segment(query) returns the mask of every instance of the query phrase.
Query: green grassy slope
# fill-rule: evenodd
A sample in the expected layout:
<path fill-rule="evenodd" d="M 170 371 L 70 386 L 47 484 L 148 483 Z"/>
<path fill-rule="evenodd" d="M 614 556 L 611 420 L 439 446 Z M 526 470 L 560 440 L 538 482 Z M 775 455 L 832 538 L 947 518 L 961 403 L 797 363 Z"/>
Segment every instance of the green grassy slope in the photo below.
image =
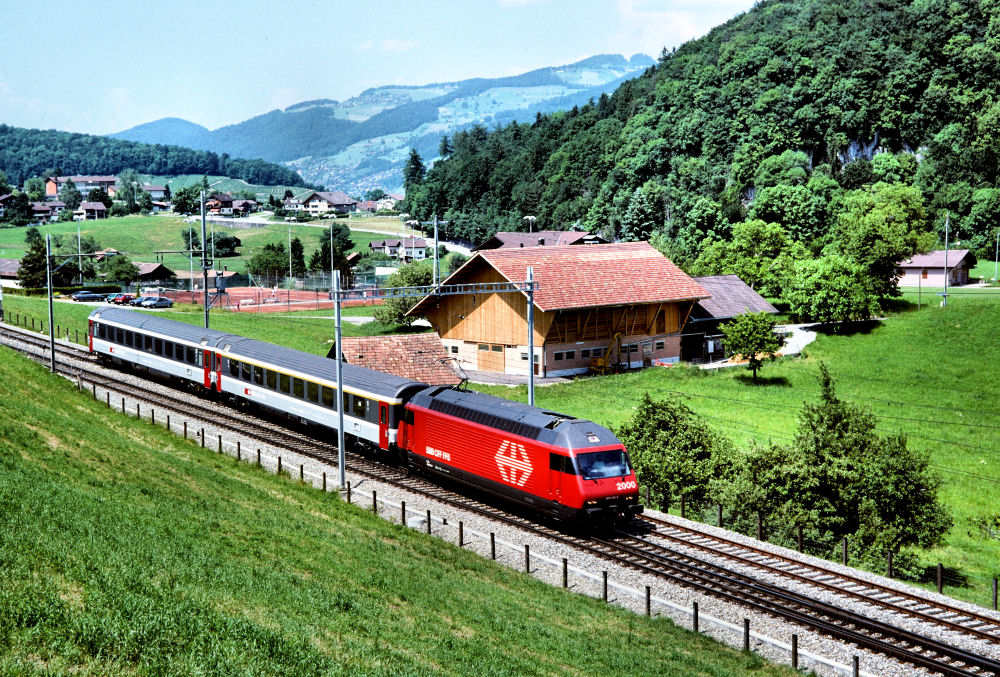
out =
<path fill-rule="evenodd" d="M 60 234 L 65 241 L 75 243 L 78 224 L 82 235 L 92 235 L 101 248 L 111 248 L 127 253 L 131 260 L 149 262 L 157 260 L 153 252 L 179 250 L 185 247 L 182 233 L 190 226 L 200 236 L 200 224 L 187 224 L 179 217 L 165 214 L 149 216 L 131 216 L 78 223 L 60 223 L 44 225 L 38 229 L 43 234 Z M 289 227 L 293 236 L 302 239 L 307 264 L 313 251 L 321 247 L 326 230 L 314 224 L 276 222 L 263 228 L 245 229 L 231 229 L 217 226 L 215 231 L 233 234 L 242 241 L 239 257 L 219 259 L 219 264 L 244 274 L 251 253 L 269 243 L 281 243 L 288 247 Z M 0 258 L 21 258 L 26 251 L 25 228 L 0 228 Z M 357 231 L 352 231 L 351 238 L 354 246 L 350 251 L 368 252 L 370 241 L 385 239 L 385 234 Z M 398 223 L 398 219 L 358 219 L 347 220 L 349 226 L 359 228 L 386 228 L 388 233 L 393 233 L 391 228 Z M 162 261 L 172 270 L 189 270 L 190 261 L 184 254 L 164 254 Z"/>
<path fill-rule="evenodd" d="M 807 350 L 805 359 L 792 358 L 766 365 L 761 373 L 765 386 L 750 386 L 749 372 L 741 368 L 709 372 L 690 368 L 657 369 L 606 377 L 581 379 L 569 384 L 540 388 L 535 392 L 538 405 L 615 426 L 628 417 L 641 394 L 648 391 L 654 399 L 681 393 L 691 408 L 738 443 L 751 439 L 787 441 L 794 433 L 801 404 L 818 396 L 817 362 L 826 362 L 842 397 L 870 407 L 880 418 L 880 429 L 907 433 L 910 446 L 930 453 L 933 465 L 945 481 L 941 492 L 956 521 L 943 546 L 923 555 L 928 564 L 943 562 L 969 580 L 953 579 L 949 593 L 987 603 L 989 579 L 1000 573 L 1000 544 L 972 522 L 973 518 L 1000 515 L 1000 392 L 992 360 L 1000 354 L 1000 333 L 996 328 L 1000 294 L 953 295 L 946 310 L 937 306 L 940 298 L 924 290 L 922 311 L 908 310 L 853 334 L 822 335 Z M 481 388 L 504 397 L 526 399 L 525 388 Z M 916 303 L 916 294 L 905 294 L 907 300 Z"/>
<path fill-rule="evenodd" d="M 694 636 L 661 619 L 648 620 L 541 583 L 426 535 L 390 524 L 335 497 L 201 449 L 156 427 L 114 414 L 61 379 L 5 350 L 0 350 L 0 588 L 0 674 L 150 674 L 387 675 L 422 674 L 529 675 L 703 675 L 792 674 Z"/>
<path fill-rule="evenodd" d="M 306 310 L 287 313 L 239 313 L 216 309 L 211 312 L 210 323 L 212 328 L 283 345 L 307 352 L 324 355 L 328 352 L 335 333 L 332 311 L 316 311 Z M 36 330 L 41 328 L 43 322 L 47 324 L 47 304 L 45 298 L 8 295 L 4 296 L 5 321 L 30 327 L 30 319 L 26 322 L 25 317 L 34 319 Z M 88 317 L 96 306 L 58 300 L 53 307 L 54 319 L 61 336 L 65 336 L 66 329 L 70 330 L 70 340 L 75 340 L 79 331 L 80 343 L 84 343 Z M 396 325 L 385 325 L 374 322 L 359 325 L 344 321 L 342 327 L 343 336 L 368 336 L 409 331 L 425 331 L 427 327 L 415 327 L 411 329 Z M 201 326 L 204 320 L 202 307 L 189 304 L 177 304 L 172 311 L 160 311 L 161 316 Z M 372 307 L 344 308 L 344 316 L 371 316 Z"/>

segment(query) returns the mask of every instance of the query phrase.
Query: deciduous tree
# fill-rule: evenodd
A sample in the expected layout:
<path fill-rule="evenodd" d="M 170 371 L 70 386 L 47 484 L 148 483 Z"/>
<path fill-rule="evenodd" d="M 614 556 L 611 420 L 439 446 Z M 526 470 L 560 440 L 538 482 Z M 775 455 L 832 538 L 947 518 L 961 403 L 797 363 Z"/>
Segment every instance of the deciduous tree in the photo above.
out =
<path fill-rule="evenodd" d="M 881 308 L 865 270 L 854 262 L 837 255 L 831 255 L 814 260 L 807 260 L 796 263 L 795 270 L 783 299 L 789 303 L 791 312 L 801 319 L 824 323 L 867 319 L 877 314 Z"/>
<path fill-rule="evenodd" d="M 781 341 L 775 332 L 775 322 L 771 314 L 761 310 L 761 312 L 746 312 L 737 316 L 731 321 L 720 326 L 720 331 L 724 334 L 723 344 L 728 357 L 740 356 L 748 360 L 748 367 L 752 372 L 752 381 L 756 384 L 756 375 L 764 360 L 773 360 L 777 351 L 781 348 Z"/>
<path fill-rule="evenodd" d="M 430 261 L 420 261 L 401 266 L 397 272 L 389 276 L 385 286 L 390 287 L 400 287 L 423 286 L 432 284 L 433 269 Z M 417 318 L 404 315 L 420 300 L 417 298 L 391 298 L 384 301 L 382 305 L 376 307 L 374 314 L 376 320 L 384 324 L 401 324 L 410 325 Z"/>
<path fill-rule="evenodd" d="M 72 211 L 76 210 L 80 205 L 83 199 L 82 194 L 73 181 L 66 180 L 60 189 L 58 194 L 59 198 L 65 205 L 67 210 Z"/>

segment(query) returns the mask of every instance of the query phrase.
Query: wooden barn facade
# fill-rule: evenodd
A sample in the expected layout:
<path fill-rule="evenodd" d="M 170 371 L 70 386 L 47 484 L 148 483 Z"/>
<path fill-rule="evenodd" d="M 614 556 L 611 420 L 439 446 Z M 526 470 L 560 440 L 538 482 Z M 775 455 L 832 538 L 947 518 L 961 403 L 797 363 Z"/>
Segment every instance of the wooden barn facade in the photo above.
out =
<path fill-rule="evenodd" d="M 680 334 L 694 303 L 710 294 L 646 242 L 480 250 L 443 284 L 525 281 L 529 265 L 539 286 L 534 295 L 534 370 L 538 376 L 560 376 L 587 373 L 594 358 L 607 356 L 612 364 L 633 367 L 676 362 L 680 356 Z M 426 318 L 440 335 L 447 352 L 463 369 L 527 375 L 529 362 L 527 343 L 527 295 L 518 293 L 424 297 L 409 313 Z"/>

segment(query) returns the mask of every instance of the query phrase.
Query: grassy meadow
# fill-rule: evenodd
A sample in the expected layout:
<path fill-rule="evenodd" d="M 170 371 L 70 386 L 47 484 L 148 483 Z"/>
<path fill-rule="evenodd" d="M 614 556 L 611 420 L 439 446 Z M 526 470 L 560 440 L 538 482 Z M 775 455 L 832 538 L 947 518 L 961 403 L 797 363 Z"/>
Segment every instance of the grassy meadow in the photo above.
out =
<path fill-rule="evenodd" d="M 279 344 L 307 352 L 326 356 L 334 339 L 335 330 L 332 310 L 314 311 L 307 310 L 284 313 L 238 313 L 213 308 L 210 312 L 210 324 L 212 328 Z M 26 297 L 7 294 L 3 297 L 4 321 L 30 327 L 30 319 L 34 318 L 36 330 L 43 322 L 47 323 L 47 303 L 45 297 Z M 79 331 L 80 343 L 84 343 L 88 317 L 96 306 L 63 300 L 54 302 L 54 320 L 64 337 L 68 329 L 72 341 Z M 418 332 L 427 331 L 426 327 L 409 327 L 371 322 L 360 324 L 342 321 L 343 336 L 369 336 L 413 331 Z M 204 320 L 203 307 L 193 304 L 176 304 L 170 311 L 140 311 L 154 312 L 168 318 L 201 326 Z M 371 317 L 372 307 L 343 308 L 344 317 Z"/>
<path fill-rule="evenodd" d="M 59 235 L 66 242 L 75 242 L 78 225 L 82 236 L 93 236 L 101 249 L 110 248 L 126 253 L 133 262 L 156 262 L 155 251 L 174 251 L 184 249 L 183 233 L 189 227 L 200 236 L 200 223 L 186 224 L 181 217 L 170 214 L 132 216 L 90 221 L 47 224 L 38 228 L 42 234 Z M 231 229 L 215 224 L 216 231 L 232 233 L 242 241 L 239 257 L 219 258 L 218 263 L 240 273 L 246 273 L 246 264 L 253 252 L 271 243 L 288 245 L 289 234 L 302 240 L 307 264 L 313 251 L 321 247 L 329 220 L 307 223 L 293 223 L 277 222 L 265 227 L 248 229 Z M 387 217 L 358 217 L 339 221 L 352 228 L 351 238 L 354 245 L 350 251 L 369 252 L 369 243 L 399 233 L 399 219 Z M 25 236 L 26 228 L 0 228 L 0 258 L 21 258 L 26 250 Z M 162 254 L 162 262 L 174 271 L 189 270 L 190 260 L 182 253 Z M 210 222 L 207 229 L 210 235 L 213 227 Z"/>
<path fill-rule="evenodd" d="M 647 619 L 547 585 L 423 533 L 392 524 L 310 487 L 213 453 L 154 426 L 112 412 L 43 368 L 2 348 L 0 358 L 0 520 L 0 675 L 80 674 L 455 675 L 790 675 L 794 673 L 677 628 L 666 619 Z"/>
<path fill-rule="evenodd" d="M 950 296 L 948 308 L 939 308 L 935 290 L 924 290 L 921 311 L 916 311 L 916 293 L 906 293 L 900 310 L 883 321 L 838 334 L 821 334 L 801 358 L 789 358 L 766 364 L 759 374 L 762 385 L 751 385 L 749 371 L 743 368 L 709 371 L 686 367 L 649 369 L 618 375 L 582 379 L 536 389 L 536 404 L 612 426 L 624 421 L 643 392 L 656 399 L 677 395 L 708 422 L 740 445 L 755 440 L 788 441 L 794 435 L 802 402 L 818 397 L 817 364 L 827 363 L 841 397 L 870 408 L 878 417 L 881 431 L 904 431 L 911 447 L 930 453 L 932 465 L 945 481 L 940 493 L 956 521 L 942 546 L 921 554 L 927 565 L 946 564 L 946 593 L 988 604 L 990 579 L 1000 573 L 1000 542 L 975 520 L 984 518 L 996 520 L 994 530 L 1000 529 L 1000 392 L 993 361 L 1000 353 L 1000 331 L 996 330 L 1000 309 L 1000 295 L 984 290 L 959 291 Z M 507 398 L 526 400 L 526 388 L 476 387 Z"/>

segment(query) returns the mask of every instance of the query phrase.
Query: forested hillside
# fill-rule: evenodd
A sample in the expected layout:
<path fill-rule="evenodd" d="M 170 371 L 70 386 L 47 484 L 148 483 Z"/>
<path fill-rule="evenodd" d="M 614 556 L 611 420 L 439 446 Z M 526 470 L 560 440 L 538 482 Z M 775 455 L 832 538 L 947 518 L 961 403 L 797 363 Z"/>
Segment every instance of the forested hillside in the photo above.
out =
<path fill-rule="evenodd" d="M 1000 4 L 995 0 L 763 0 L 751 11 L 662 57 L 654 68 L 589 105 L 488 131 L 480 126 L 452 137 L 452 154 L 423 173 L 419 165 L 407 167 L 408 211 L 423 218 L 435 213 L 450 219 L 453 233 L 478 242 L 496 230 L 525 230 L 523 215 L 536 215 L 535 228 L 568 228 L 574 223 L 625 239 L 649 239 L 691 271 L 734 272 L 734 248 L 794 260 L 823 254 L 851 259 L 870 270 L 876 263 L 857 259 L 870 242 L 895 238 L 894 251 L 880 253 L 887 258 L 934 245 L 935 229 L 942 240 L 946 212 L 950 213 L 951 239 L 983 254 L 995 236 L 1000 212 L 1000 96 Z M 845 262 L 831 259 L 825 265 L 836 267 Z"/>
<path fill-rule="evenodd" d="M 40 175 L 46 171 L 55 171 L 61 175 L 95 175 L 116 174 L 127 167 L 143 174 L 162 175 L 196 174 L 223 175 L 243 180 L 251 184 L 309 186 L 297 173 L 285 167 L 258 159 L 242 159 L 176 146 L 154 145 L 85 134 L 19 128 L 0 124 L 0 170 L 19 185 L 26 178 Z"/>

